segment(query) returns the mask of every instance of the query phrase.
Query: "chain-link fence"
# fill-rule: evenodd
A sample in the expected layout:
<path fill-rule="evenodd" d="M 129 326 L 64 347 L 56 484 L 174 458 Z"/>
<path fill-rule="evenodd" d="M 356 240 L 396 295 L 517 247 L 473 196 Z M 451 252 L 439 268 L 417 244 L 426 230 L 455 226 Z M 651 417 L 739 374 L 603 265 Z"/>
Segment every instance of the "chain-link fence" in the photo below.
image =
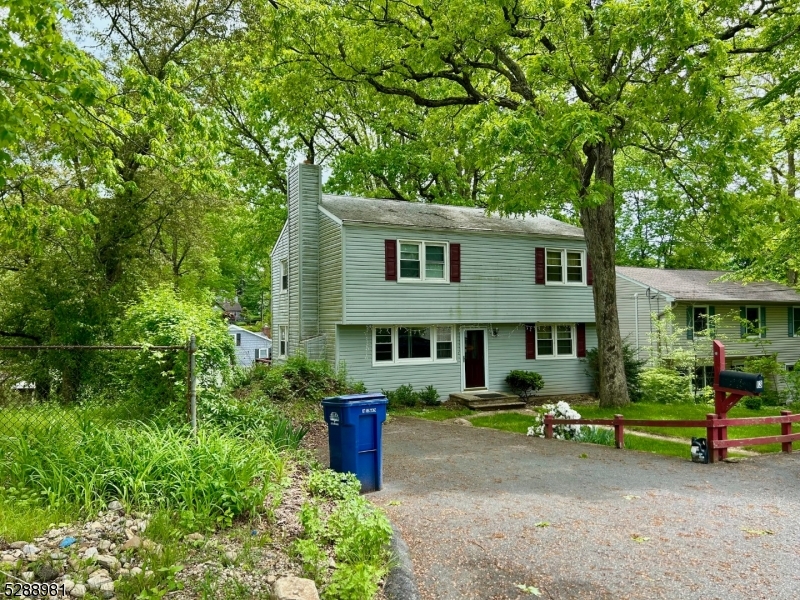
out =
<path fill-rule="evenodd" d="M 156 415 L 175 424 L 191 423 L 196 428 L 196 343 L 193 335 L 185 345 L 161 346 L 95 346 L 61 345 L 34 346 L 30 345 L 0 346 L 0 435 L 17 437 L 24 434 L 79 431 L 86 427 L 135 420 L 146 420 Z M 161 393 L 148 398 L 142 389 L 142 364 L 150 367 L 150 380 L 160 379 Z M 186 373 L 176 380 L 163 374 L 179 372 Z"/>

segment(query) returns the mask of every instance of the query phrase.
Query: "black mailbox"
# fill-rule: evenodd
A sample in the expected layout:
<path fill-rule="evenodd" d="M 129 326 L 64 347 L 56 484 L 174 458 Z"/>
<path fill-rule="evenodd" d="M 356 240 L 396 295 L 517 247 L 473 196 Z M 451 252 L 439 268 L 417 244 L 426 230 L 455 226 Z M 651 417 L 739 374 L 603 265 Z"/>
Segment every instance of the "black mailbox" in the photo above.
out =
<path fill-rule="evenodd" d="M 719 373 L 719 386 L 723 388 L 742 391 L 757 395 L 762 393 L 764 388 L 764 383 L 763 376 L 759 374 L 746 373 L 737 371 L 724 370 Z"/>

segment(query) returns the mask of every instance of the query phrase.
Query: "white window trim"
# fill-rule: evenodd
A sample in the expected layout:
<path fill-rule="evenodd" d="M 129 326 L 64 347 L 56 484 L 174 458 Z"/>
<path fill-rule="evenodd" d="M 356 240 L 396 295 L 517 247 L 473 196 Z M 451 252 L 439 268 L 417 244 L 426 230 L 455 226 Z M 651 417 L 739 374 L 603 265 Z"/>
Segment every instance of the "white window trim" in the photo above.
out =
<path fill-rule="evenodd" d="M 551 248 L 545 247 L 544 267 L 545 271 L 545 285 L 566 286 L 587 286 L 587 270 L 586 251 L 578 249 L 560 248 Z M 567 252 L 574 253 L 579 253 L 581 256 L 582 282 L 567 282 Z M 548 281 L 547 274 L 547 252 L 561 252 L 561 257 L 562 281 Z"/>
<path fill-rule="evenodd" d="M 456 327 L 452 325 L 372 325 L 371 345 L 372 365 L 377 367 L 384 366 L 390 366 L 424 364 L 429 364 L 433 363 L 442 364 L 451 364 L 457 362 L 456 331 Z M 431 358 L 413 358 L 399 359 L 398 328 L 427 328 L 431 329 Z M 392 361 L 376 361 L 376 338 L 378 329 L 390 329 L 392 337 Z M 440 359 L 436 358 L 437 348 L 437 328 L 450 328 L 451 332 L 452 357 L 447 359 Z"/>
<path fill-rule="evenodd" d="M 397 281 L 403 283 L 428 283 L 445 284 L 449 283 L 450 275 L 449 242 L 428 240 L 430 241 L 402 239 L 404 240 L 397 240 L 396 252 L 397 258 Z M 403 278 L 401 272 L 401 243 L 410 244 L 418 244 L 420 249 L 420 278 Z M 425 258 L 425 245 L 438 246 L 444 246 L 444 277 L 440 279 L 438 278 L 429 279 L 426 277 Z"/>
<path fill-rule="evenodd" d="M 760 331 L 762 329 L 761 316 L 761 305 L 745 305 L 745 319 L 752 323 L 749 319 L 746 319 L 747 309 L 755 308 L 757 311 L 757 324 L 756 329 Z M 757 339 L 761 339 L 761 334 L 759 333 L 754 334 L 745 332 L 744 339 L 753 340 Z"/>
<path fill-rule="evenodd" d="M 288 278 L 288 259 L 282 259 L 279 261 L 280 267 L 280 281 L 279 279 L 280 293 L 283 294 L 287 294 L 289 285 Z M 284 289 L 283 285 L 284 277 L 286 277 L 286 286 Z"/>
<path fill-rule="evenodd" d="M 236 347 L 241 347 L 242 335 L 240 332 L 238 332 L 234 334 L 234 343 Z"/>
<path fill-rule="evenodd" d="M 710 307 L 709 305 L 692 305 L 692 331 L 694 335 L 702 336 L 704 332 L 708 334 L 709 331 Z M 700 332 L 695 329 L 695 319 L 694 310 L 697 308 L 706 308 L 706 328 Z"/>
<path fill-rule="evenodd" d="M 278 358 L 286 358 L 288 351 L 288 327 L 279 325 L 278 328 L 278 334 L 277 338 L 278 346 Z M 282 353 L 282 344 L 285 351 Z"/>
<path fill-rule="evenodd" d="M 535 338 L 536 348 L 536 360 L 555 360 L 572 359 L 577 358 L 577 329 L 575 323 L 536 323 L 536 334 Z M 539 351 L 539 342 L 538 327 L 542 327 L 547 326 L 551 327 L 554 354 L 557 350 L 557 326 L 571 326 L 572 354 L 564 354 L 542 355 Z"/>

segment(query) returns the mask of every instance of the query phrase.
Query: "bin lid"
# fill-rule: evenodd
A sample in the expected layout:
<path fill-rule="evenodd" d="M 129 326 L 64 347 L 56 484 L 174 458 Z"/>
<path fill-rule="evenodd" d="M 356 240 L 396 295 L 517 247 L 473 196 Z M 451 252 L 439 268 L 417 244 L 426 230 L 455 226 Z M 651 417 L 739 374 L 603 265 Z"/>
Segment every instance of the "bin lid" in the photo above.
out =
<path fill-rule="evenodd" d="M 375 401 L 377 400 L 388 401 L 385 395 L 381 393 L 365 393 L 344 395 L 333 397 L 323 399 L 323 403 L 341 403 L 361 401 Z"/>

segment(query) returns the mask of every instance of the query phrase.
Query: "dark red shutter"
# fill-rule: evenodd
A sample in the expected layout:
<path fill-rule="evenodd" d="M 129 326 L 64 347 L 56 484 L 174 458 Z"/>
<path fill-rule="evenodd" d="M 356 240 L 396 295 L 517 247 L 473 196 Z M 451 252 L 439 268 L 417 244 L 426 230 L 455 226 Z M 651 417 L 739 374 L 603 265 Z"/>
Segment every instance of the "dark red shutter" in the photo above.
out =
<path fill-rule="evenodd" d="M 452 243 L 449 245 L 450 267 L 450 282 L 454 282 L 457 283 L 461 281 L 460 247 L 460 243 Z"/>
<path fill-rule="evenodd" d="M 577 323 L 577 357 L 582 358 L 586 357 L 586 323 Z"/>
<path fill-rule="evenodd" d="M 545 284 L 545 248 L 535 248 L 535 284 Z"/>
<path fill-rule="evenodd" d="M 593 284 L 593 274 L 591 262 L 587 253 L 587 285 L 592 286 Z"/>
<path fill-rule="evenodd" d="M 526 353 L 526 359 L 536 359 L 536 351 L 535 324 L 526 324 L 525 327 Z"/>
<path fill-rule="evenodd" d="M 385 240 L 385 280 L 390 281 L 397 281 L 397 247 L 396 240 Z"/>

